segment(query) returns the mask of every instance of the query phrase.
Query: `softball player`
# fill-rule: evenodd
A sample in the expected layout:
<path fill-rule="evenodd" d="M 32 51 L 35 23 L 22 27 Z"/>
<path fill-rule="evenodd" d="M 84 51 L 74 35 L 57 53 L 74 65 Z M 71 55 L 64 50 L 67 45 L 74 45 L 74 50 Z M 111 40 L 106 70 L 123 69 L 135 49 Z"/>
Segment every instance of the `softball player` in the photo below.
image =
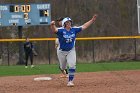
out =
<path fill-rule="evenodd" d="M 68 73 L 67 68 L 66 66 L 65 70 L 62 70 L 59 65 L 59 68 L 61 71 L 63 75 L 59 76 L 62 78 L 64 78 L 68 77 Z M 57 50 L 57 54 L 58 56 L 59 44 L 60 46 L 59 42 L 58 37 L 55 41 L 55 47 Z M 61 17 L 57 19 L 58 25 L 60 27 L 62 27 L 62 20 L 65 18 Z"/>
<path fill-rule="evenodd" d="M 58 25 L 60 27 L 62 27 L 62 20 L 65 18 L 61 17 L 57 19 Z"/>
<path fill-rule="evenodd" d="M 55 21 L 52 21 L 51 24 L 51 30 L 56 33 L 59 39 L 60 46 L 58 52 L 58 56 L 60 64 L 60 67 L 63 71 L 66 67 L 66 64 L 68 64 L 69 68 L 69 79 L 67 85 L 69 87 L 75 86 L 74 85 L 73 81 L 74 79 L 74 75 L 76 67 L 76 57 L 75 46 L 74 48 L 75 44 L 75 40 L 77 33 L 78 33 L 83 30 L 84 30 L 90 26 L 91 24 L 95 22 L 97 15 L 94 15 L 91 20 L 90 20 L 82 25 L 83 26 L 77 27 L 73 27 L 71 26 L 72 22 L 71 18 L 67 17 L 63 19 L 62 24 L 63 27 L 61 28 L 57 28 L 55 25 Z"/>
<path fill-rule="evenodd" d="M 33 53 L 34 47 L 32 43 L 33 42 L 30 42 L 29 38 L 26 38 L 26 42 L 24 44 L 25 57 L 26 61 L 25 64 L 25 68 L 28 68 L 27 64 L 28 66 L 28 58 L 30 57 L 31 64 L 31 68 L 33 68 L 34 67 L 33 62 Z"/>

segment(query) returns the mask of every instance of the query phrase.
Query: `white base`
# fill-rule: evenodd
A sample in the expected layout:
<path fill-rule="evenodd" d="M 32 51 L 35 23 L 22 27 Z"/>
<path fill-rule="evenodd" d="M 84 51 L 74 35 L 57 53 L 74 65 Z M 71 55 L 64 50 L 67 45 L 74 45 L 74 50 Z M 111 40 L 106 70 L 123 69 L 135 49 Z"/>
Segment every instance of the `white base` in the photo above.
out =
<path fill-rule="evenodd" d="M 41 81 L 52 80 L 52 78 L 50 77 L 37 77 L 39 78 L 34 78 L 34 81 Z"/>

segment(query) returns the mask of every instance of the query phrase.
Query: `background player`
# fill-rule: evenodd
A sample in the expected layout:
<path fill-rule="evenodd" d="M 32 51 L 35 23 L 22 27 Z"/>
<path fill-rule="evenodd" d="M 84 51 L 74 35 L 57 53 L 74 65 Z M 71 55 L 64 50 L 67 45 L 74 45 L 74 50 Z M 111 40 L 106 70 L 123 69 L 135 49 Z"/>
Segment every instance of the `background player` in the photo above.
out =
<path fill-rule="evenodd" d="M 62 20 L 65 18 L 61 17 L 56 20 L 58 24 L 58 27 L 62 27 Z"/>
<path fill-rule="evenodd" d="M 71 26 L 72 22 L 71 18 L 67 17 L 63 19 L 62 24 L 63 28 L 57 28 L 55 25 L 55 21 L 52 21 L 51 23 L 51 27 L 52 31 L 56 33 L 59 39 L 60 47 L 58 52 L 58 56 L 60 64 L 60 67 L 63 71 L 66 67 L 67 62 L 68 63 L 69 69 L 69 80 L 67 84 L 67 86 L 74 86 L 73 79 L 74 81 L 74 75 L 76 67 L 76 57 L 75 46 L 74 48 L 75 44 L 75 40 L 77 33 L 81 31 L 86 29 L 87 28 L 93 23 L 95 22 L 97 15 L 94 15 L 90 20 L 82 25 L 83 26 L 77 27 L 73 27 Z"/>
<path fill-rule="evenodd" d="M 31 43 L 28 37 L 27 36 L 26 41 L 24 44 L 25 58 L 26 62 L 25 63 L 25 68 L 28 68 L 28 58 L 30 57 L 31 64 L 31 68 L 33 68 L 34 67 L 33 62 L 33 57 L 34 55 L 37 56 L 37 54 L 35 50 L 34 51 L 34 47 L 32 43 L 32 41 Z"/>

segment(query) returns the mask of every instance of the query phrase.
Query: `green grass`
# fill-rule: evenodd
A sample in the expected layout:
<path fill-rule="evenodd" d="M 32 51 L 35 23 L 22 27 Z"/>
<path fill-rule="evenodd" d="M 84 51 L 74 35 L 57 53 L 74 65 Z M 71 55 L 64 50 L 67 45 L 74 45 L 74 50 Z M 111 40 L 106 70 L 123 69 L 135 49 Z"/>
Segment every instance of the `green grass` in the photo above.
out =
<path fill-rule="evenodd" d="M 78 72 L 90 72 L 105 71 L 113 71 L 128 70 L 135 70 L 140 69 L 140 62 L 113 62 L 111 63 L 104 63 L 90 64 L 78 64 L 77 69 Z"/>
<path fill-rule="evenodd" d="M 27 75 L 31 75 L 46 74 L 56 74 L 60 73 L 60 71 L 58 67 L 58 65 L 52 64 L 54 65 L 50 65 L 46 64 L 48 65 L 36 65 L 35 68 L 30 68 L 29 66 L 26 70 L 24 67 L 25 66 L 0 66 L 0 76 L 12 76 Z M 127 70 L 135 70 L 140 69 L 140 62 L 114 62 L 110 63 L 102 63 L 86 64 L 77 64 L 77 67 L 76 71 L 79 72 L 90 72 L 105 71 L 112 71 Z"/>

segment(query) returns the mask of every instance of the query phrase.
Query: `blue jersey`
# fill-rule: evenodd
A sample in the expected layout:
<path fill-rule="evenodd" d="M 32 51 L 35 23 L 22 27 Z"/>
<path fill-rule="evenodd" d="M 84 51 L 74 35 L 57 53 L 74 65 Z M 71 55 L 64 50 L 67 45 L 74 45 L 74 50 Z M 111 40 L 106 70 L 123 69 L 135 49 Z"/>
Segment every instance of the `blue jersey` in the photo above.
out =
<path fill-rule="evenodd" d="M 60 47 L 59 49 L 63 51 L 69 51 L 75 46 L 75 42 L 76 34 L 82 30 L 82 27 L 73 27 L 69 30 L 71 31 L 67 31 L 65 28 L 61 27 L 62 28 L 58 28 L 58 32 L 56 33 L 59 39 Z"/>

